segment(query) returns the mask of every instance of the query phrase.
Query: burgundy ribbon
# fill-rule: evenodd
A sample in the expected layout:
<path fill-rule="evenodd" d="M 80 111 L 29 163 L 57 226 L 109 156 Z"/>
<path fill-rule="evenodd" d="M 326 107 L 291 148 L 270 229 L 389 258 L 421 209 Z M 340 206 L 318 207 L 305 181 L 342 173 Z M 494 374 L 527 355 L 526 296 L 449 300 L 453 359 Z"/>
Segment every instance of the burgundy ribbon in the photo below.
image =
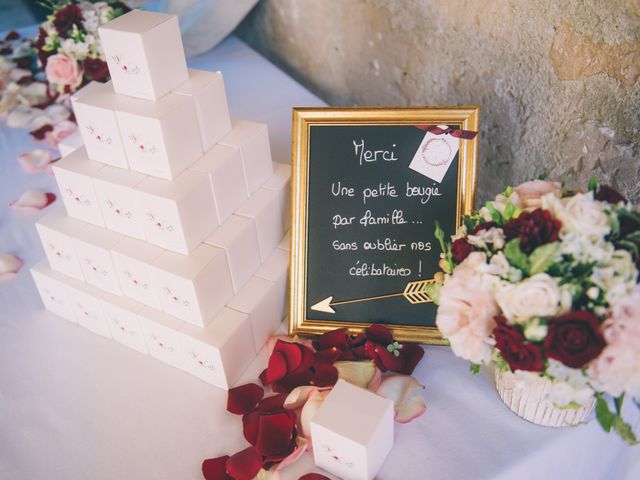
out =
<path fill-rule="evenodd" d="M 465 139 L 469 140 L 475 138 L 478 133 L 479 132 L 467 130 L 456 129 L 449 127 L 443 129 L 435 125 L 415 125 L 415 127 L 426 132 L 436 135 L 449 134 L 454 137 L 459 138 Z"/>

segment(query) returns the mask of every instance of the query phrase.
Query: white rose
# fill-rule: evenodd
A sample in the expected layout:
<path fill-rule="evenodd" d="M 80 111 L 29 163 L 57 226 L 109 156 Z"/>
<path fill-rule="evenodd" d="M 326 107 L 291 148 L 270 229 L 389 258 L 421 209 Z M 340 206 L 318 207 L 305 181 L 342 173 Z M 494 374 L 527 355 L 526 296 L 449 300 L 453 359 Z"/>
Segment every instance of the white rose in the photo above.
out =
<path fill-rule="evenodd" d="M 568 311 L 571 305 L 571 297 L 569 293 L 560 289 L 556 281 L 544 272 L 528 278 L 518 284 L 505 284 L 498 291 L 496 296 L 499 305 L 505 317 L 513 323 L 522 323 L 533 317 L 551 317 Z"/>
<path fill-rule="evenodd" d="M 559 219 L 562 223 L 561 231 L 564 233 L 574 232 L 593 240 L 597 240 L 601 239 L 609 233 L 611 229 L 608 216 L 605 210 L 605 204 L 593 199 L 593 191 L 585 194 L 575 194 L 574 196 L 561 199 L 552 194 L 545 195 L 542 199 L 543 208 L 550 210 L 553 216 Z"/>

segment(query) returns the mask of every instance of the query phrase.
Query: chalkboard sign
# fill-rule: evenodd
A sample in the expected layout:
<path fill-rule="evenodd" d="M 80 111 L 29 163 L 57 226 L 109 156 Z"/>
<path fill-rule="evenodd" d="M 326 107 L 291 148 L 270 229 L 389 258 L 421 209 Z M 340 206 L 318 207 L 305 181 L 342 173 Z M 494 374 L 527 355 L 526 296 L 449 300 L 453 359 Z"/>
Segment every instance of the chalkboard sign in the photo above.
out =
<path fill-rule="evenodd" d="M 441 343 L 442 339 L 435 327 L 435 307 L 425 290 L 439 269 L 440 249 L 433 232 L 437 221 L 447 235 L 454 232 L 464 215 L 473 209 L 476 179 L 477 135 L 480 110 L 476 107 L 434 108 L 294 108 L 293 123 L 293 173 L 290 334 L 313 334 L 344 326 L 356 333 L 371 323 L 387 323 L 398 340 Z"/>

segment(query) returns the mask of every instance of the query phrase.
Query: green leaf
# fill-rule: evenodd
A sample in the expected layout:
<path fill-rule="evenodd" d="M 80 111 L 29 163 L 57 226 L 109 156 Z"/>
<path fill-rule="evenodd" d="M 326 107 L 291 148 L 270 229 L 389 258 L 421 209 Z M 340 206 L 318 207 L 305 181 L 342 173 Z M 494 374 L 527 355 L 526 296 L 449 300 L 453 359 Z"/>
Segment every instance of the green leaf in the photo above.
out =
<path fill-rule="evenodd" d="M 624 401 L 624 397 L 625 395 L 623 392 L 619 397 L 615 397 L 614 400 L 614 405 L 616 409 L 617 414 L 620 415 L 621 413 L 621 409 Z"/>
<path fill-rule="evenodd" d="M 493 221 L 497 223 L 498 225 L 502 225 L 503 223 L 502 215 L 500 213 L 495 207 L 493 203 L 494 202 L 486 202 L 486 207 L 489 211 Z"/>
<path fill-rule="evenodd" d="M 545 180 L 547 179 L 549 175 L 548 171 L 543 171 L 542 173 L 538 175 L 537 179 L 540 180 Z"/>
<path fill-rule="evenodd" d="M 463 224 L 465 225 L 467 232 L 472 232 L 479 223 L 478 219 L 474 217 L 467 215 L 466 214 L 463 218 Z"/>
<path fill-rule="evenodd" d="M 609 406 L 601 393 L 596 394 L 597 399 L 596 404 L 596 416 L 598 421 L 601 426 L 606 432 L 610 432 L 613 422 L 614 422 L 615 414 L 609 410 Z"/>
<path fill-rule="evenodd" d="M 513 203 L 508 203 L 505 208 L 504 214 L 504 218 L 505 222 L 507 222 L 512 219 L 515 213 L 516 209 L 515 205 L 511 204 Z"/>
<path fill-rule="evenodd" d="M 613 420 L 613 427 L 616 432 L 621 436 L 624 441 L 631 445 L 634 445 L 638 443 L 637 437 L 633 431 L 632 427 L 622 419 L 621 415 L 616 415 Z"/>
<path fill-rule="evenodd" d="M 504 249 L 504 253 L 506 257 L 510 264 L 519 269 L 524 273 L 528 275 L 529 269 L 529 259 L 526 254 L 523 253 L 520 248 L 520 240 L 517 238 L 508 241 Z"/>
<path fill-rule="evenodd" d="M 530 266 L 529 271 L 530 275 L 534 275 L 538 273 L 542 273 L 548 270 L 555 262 L 560 248 L 560 242 L 555 242 L 547 244 L 538 247 L 533 251 L 529 258 Z"/>
<path fill-rule="evenodd" d="M 439 222 L 435 221 L 435 228 L 434 235 L 435 237 L 438 241 L 442 252 L 446 252 L 447 249 L 445 243 L 445 235 L 444 230 L 440 227 Z"/>
<path fill-rule="evenodd" d="M 610 238 L 615 238 L 619 237 L 620 233 L 620 223 L 619 218 L 617 215 L 613 214 L 609 216 L 609 222 L 611 227 L 611 231 Z"/>
<path fill-rule="evenodd" d="M 427 294 L 427 295 L 432 301 L 435 305 L 439 305 L 441 284 L 433 282 L 435 283 L 427 283 L 422 287 L 422 291 Z"/>
<path fill-rule="evenodd" d="M 592 176 L 589 181 L 588 184 L 588 190 L 590 191 L 594 191 L 597 189 L 598 185 L 598 181 L 596 176 Z"/>
<path fill-rule="evenodd" d="M 513 194 L 513 187 L 511 186 L 507 186 L 503 193 L 504 196 L 509 197 Z"/>
<path fill-rule="evenodd" d="M 470 372 L 475 375 L 479 373 L 480 371 L 481 366 L 480 364 L 472 363 L 470 365 Z"/>

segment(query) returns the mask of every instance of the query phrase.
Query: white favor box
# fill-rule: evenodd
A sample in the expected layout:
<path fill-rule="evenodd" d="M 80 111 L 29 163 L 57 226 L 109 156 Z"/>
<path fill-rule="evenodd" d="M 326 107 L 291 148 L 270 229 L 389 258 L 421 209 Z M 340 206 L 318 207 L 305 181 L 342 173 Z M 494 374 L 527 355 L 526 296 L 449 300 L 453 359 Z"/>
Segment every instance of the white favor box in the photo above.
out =
<path fill-rule="evenodd" d="M 240 289 L 260 266 L 261 260 L 255 225 L 253 221 L 247 218 L 232 215 L 225 223 L 214 231 L 205 241 L 205 243 L 224 249 L 228 263 L 234 290 L 237 293 Z"/>
<path fill-rule="evenodd" d="M 277 162 L 273 162 L 273 173 L 263 185 L 262 188 L 279 191 L 284 189 L 286 193 L 290 191 L 291 169 L 290 165 Z"/>
<path fill-rule="evenodd" d="M 138 201 L 144 216 L 143 226 L 147 241 L 172 251 L 187 254 L 203 241 L 206 237 L 218 224 L 213 197 L 208 178 L 204 173 L 189 170 L 180 175 L 173 181 L 151 178 L 147 178 L 136 186 Z"/>
<path fill-rule="evenodd" d="M 232 282 L 224 250 L 213 246 L 202 244 L 189 255 L 185 256 L 171 252 L 165 252 L 153 262 L 158 280 L 160 299 L 164 312 L 198 326 L 205 326 L 212 318 L 233 296 Z"/>
<path fill-rule="evenodd" d="M 220 225 L 248 198 L 246 189 L 240 152 L 238 148 L 217 144 L 207 151 L 197 162 L 192 165 L 191 169 L 206 173 L 209 178 L 216 206 L 216 211 Z"/>
<path fill-rule="evenodd" d="M 185 323 L 156 309 L 145 307 L 139 312 L 138 317 L 148 350 L 149 355 L 177 368 L 182 369 L 186 369 L 186 353 L 182 345 L 182 336 L 179 332 Z"/>
<path fill-rule="evenodd" d="M 115 111 L 117 107 L 118 98 L 110 84 L 101 84 L 93 81 L 94 86 L 89 92 L 82 95 L 72 103 L 79 130 L 82 136 L 89 158 L 96 161 L 121 168 L 128 168 L 128 164 L 124 149 L 123 142 L 116 119 Z"/>
<path fill-rule="evenodd" d="M 52 165 L 52 169 L 57 183 L 68 215 L 98 226 L 105 226 L 93 188 L 91 180 L 105 165 L 89 160 L 86 149 L 81 147 Z"/>
<path fill-rule="evenodd" d="M 103 311 L 100 299 L 106 295 L 94 287 L 85 283 L 81 283 L 74 280 L 68 279 L 65 286 L 66 286 L 69 302 L 73 311 L 78 324 L 99 335 L 109 338 L 111 338 L 111 334 Z"/>
<path fill-rule="evenodd" d="M 247 315 L 224 307 L 221 311 L 204 330 L 185 323 L 181 331 L 183 335 L 182 343 L 187 357 L 186 370 L 193 375 L 198 377 L 207 382 L 222 388 L 227 389 L 234 385 L 244 371 L 250 364 L 256 356 L 250 323 Z"/>
<path fill-rule="evenodd" d="M 239 208 L 235 212 L 237 215 L 253 219 L 255 221 L 262 260 L 264 261 L 278 245 L 289 228 L 290 220 L 287 209 L 288 194 L 285 198 L 285 189 L 278 191 L 274 190 L 260 189 L 254 194 Z"/>
<path fill-rule="evenodd" d="M 123 236 L 114 232 L 109 231 L 103 228 L 99 228 L 92 225 L 87 225 L 77 233 L 73 239 L 73 244 L 86 282 L 91 284 L 100 289 L 113 294 L 120 295 L 122 294 L 115 268 L 112 260 L 110 251 L 112 247 L 122 240 Z"/>
<path fill-rule="evenodd" d="M 245 178 L 246 186 L 248 195 L 254 194 L 273 172 L 267 126 L 266 124 L 240 120 L 232 123 L 232 131 L 221 139 L 219 143 L 240 149 Z"/>
<path fill-rule="evenodd" d="M 148 354 L 148 351 L 138 316 L 144 307 L 139 303 L 133 300 L 127 298 L 110 295 L 105 295 L 100 300 L 102 309 L 112 338 L 118 342 L 143 354 Z"/>
<path fill-rule="evenodd" d="M 202 153 L 198 122 L 195 107 L 189 97 L 171 93 L 153 102 L 132 98 L 120 98 L 116 115 L 124 146 L 131 169 L 153 176 L 172 180 L 199 158 Z"/>
<path fill-rule="evenodd" d="M 84 282 L 84 278 L 73 242 L 75 235 L 87 225 L 67 216 L 62 208 L 56 208 L 50 213 L 39 219 L 36 223 L 36 228 L 47 257 L 50 267 L 55 270 Z"/>
<path fill-rule="evenodd" d="M 231 131 L 231 122 L 228 109 L 223 77 L 220 72 L 214 72 L 195 70 L 189 70 L 189 80 L 174 89 L 173 93 L 186 96 L 193 101 L 196 109 L 202 146 L 202 150 L 206 151 L 215 145 L 217 141 Z"/>
<path fill-rule="evenodd" d="M 317 466 L 345 480 L 371 480 L 375 477 L 393 445 L 393 402 L 366 390 L 355 386 L 343 380 L 338 381 L 311 420 L 311 432 L 314 460 Z"/>
<path fill-rule="evenodd" d="M 31 268 L 31 273 L 41 298 L 46 309 L 59 316 L 74 323 L 77 323 L 73 310 L 69 301 L 66 286 L 63 280 L 63 276 L 50 268 L 44 259 Z"/>
<path fill-rule="evenodd" d="M 103 89 L 105 87 L 113 91 L 113 87 L 111 81 L 103 83 L 96 81 L 91 81 L 80 89 L 70 94 L 69 98 L 71 103 L 72 109 L 75 110 L 75 102 L 83 96 L 89 93 Z"/>
<path fill-rule="evenodd" d="M 75 131 L 74 133 L 67 137 L 61 140 L 58 144 L 58 149 L 60 153 L 61 157 L 65 157 L 84 145 L 81 133 L 79 131 Z"/>
<path fill-rule="evenodd" d="M 143 181 L 147 177 L 142 174 L 105 165 L 92 179 L 93 188 L 101 210 L 103 219 L 107 228 L 119 233 L 140 239 L 144 239 L 143 222 L 143 213 L 137 201 L 137 196 L 134 190 L 135 186 Z"/>
<path fill-rule="evenodd" d="M 144 304 L 158 309 L 162 308 L 160 301 L 158 275 L 152 263 L 166 251 L 142 241 L 125 237 L 111 247 L 111 255 L 122 290 L 125 295 Z"/>
<path fill-rule="evenodd" d="M 279 248 L 275 250 L 256 272 L 255 276 L 269 281 L 274 284 L 278 301 L 278 315 L 281 320 L 289 313 L 287 309 L 289 296 L 288 280 L 289 276 L 289 253 Z"/>
<path fill-rule="evenodd" d="M 150 100 L 156 100 L 189 78 L 177 18 L 173 15 L 137 10 L 132 11 L 111 21 L 99 28 L 99 34 L 114 88 L 117 93 Z"/>
<path fill-rule="evenodd" d="M 228 307 L 248 315 L 252 330 L 255 350 L 259 351 L 269 338 L 275 334 L 280 325 L 282 318 L 280 315 L 280 304 L 277 291 L 274 284 L 264 279 L 253 276 L 236 296 L 228 303 Z"/>

